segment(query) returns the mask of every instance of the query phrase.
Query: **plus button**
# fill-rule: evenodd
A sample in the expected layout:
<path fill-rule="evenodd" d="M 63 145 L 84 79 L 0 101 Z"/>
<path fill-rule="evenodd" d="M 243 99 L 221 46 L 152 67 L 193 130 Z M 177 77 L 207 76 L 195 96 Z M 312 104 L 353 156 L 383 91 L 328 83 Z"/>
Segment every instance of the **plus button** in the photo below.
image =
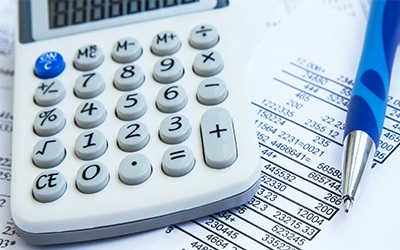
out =
<path fill-rule="evenodd" d="M 227 129 L 221 129 L 219 128 L 219 124 L 216 124 L 216 129 L 212 131 L 209 132 L 209 134 L 217 133 L 217 138 L 220 138 L 221 134 L 219 133 L 222 132 L 227 131 Z"/>

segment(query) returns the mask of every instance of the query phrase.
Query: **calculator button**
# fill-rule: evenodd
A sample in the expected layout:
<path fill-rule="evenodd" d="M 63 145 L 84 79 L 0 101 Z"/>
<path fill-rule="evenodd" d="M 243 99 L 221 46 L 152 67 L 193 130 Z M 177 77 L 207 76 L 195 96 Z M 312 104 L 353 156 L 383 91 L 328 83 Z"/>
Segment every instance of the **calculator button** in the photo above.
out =
<path fill-rule="evenodd" d="M 75 143 L 75 153 L 77 157 L 83 160 L 92 160 L 97 158 L 104 154 L 106 152 L 108 145 L 107 141 L 103 133 L 97 130 L 92 130 L 90 131 L 85 131 L 78 136 Z"/>
<path fill-rule="evenodd" d="M 117 102 L 116 110 L 115 111 L 118 118 L 125 121 L 134 120 L 139 118 L 143 116 L 147 110 L 147 106 L 145 98 L 142 94 L 138 93 L 132 93 L 128 94 L 125 94 L 120 97 Z"/>
<path fill-rule="evenodd" d="M 112 52 L 112 56 L 113 60 L 119 63 L 127 63 L 132 62 L 136 60 L 141 56 L 142 52 L 142 48 L 138 40 L 134 38 L 126 37 L 128 38 L 123 38 L 119 40 L 114 44 Z"/>
<path fill-rule="evenodd" d="M 106 110 L 104 106 L 101 102 L 96 100 L 91 100 L 93 101 L 81 103 L 76 110 L 75 117 L 75 122 L 78 127 L 86 129 L 96 127 L 102 123 L 103 123 L 106 117 Z"/>
<path fill-rule="evenodd" d="M 162 112 L 167 113 L 171 113 L 176 112 L 182 109 L 186 106 L 188 100 L 185 89 L 182 87 L 178 85 L 174 86 L 168 86 L 164 87 L 158 92 L 157 96 L 156 105 L 158 109 Z"/>
<path fill-rule="evenodd" d="M 219 104 L 225 100 L 228 95 L 228 91 L 227 87 L 225 83 L 222 79 L 216 78 L 209 78 L 211 79 L 206 79 L 201 82 L 198 86 L 196 95 L 199 102 L 205 105 L 215 105 Z"/>
<path fill-rule="evenodd" d="M 142 154 L 137 153 L 135 154 L 131 154 L 125 157 L 121 162 L 119 168 L 119 177 L 122 182 L 128 185 L 137 185 L 142 183 L 146 181 L 150 176 L 152 172 L 152 167 L 149 160 L 146 156 Z"/>
<path fill-rule="evenodd" d="M 183 145 L 178 146 L 174 146 L 167 149 L 163 155 L 162 160 L 162 169 L 165 174 L 172 177 L 178 177 L 183 176 L 187 174 L 192 170 L 195 165 L 195 159 L 193 153 L 190 148 Z"/>
<path fill-rule="evenodd" d="M 158 60 L 154 66 L 153 71 L 153 76 L 156 81 L 162 83 L 170 83 L 174 82 L 178 80 L 182 77 L 184 73 L 184 69 L 181 63 L 177 58 L 173 57 L 166 57 Z"/>
<path fill-rule="evenodd" d="M 219 53 L 215 51 L 210 50 L 208 51 L 200 52 L 195 58 L 193 68 L 194 71 L 197 75 L 207 77 L 212 76 L 217 74 L 223 69 L 224 65 L 222 57 Z"/>
<path fill-rule="evenodd" d="M 66 180 L 64 176 L 60 171 L 56 170 L 48 170 L 43 172 L 37 176 L 34 182 L 33 188 L 32 190 L 33 196 L 37 201 L 45 203 L 54 201 L 60 198 L 64 193 L 67 187 Z"/>
<path fill-rule="evenodd" d="M 78 171 L 76 177 L 76 186 L 80 192 L 89 194 L 91 193 L 95 193 L 100 191 L 106 187 L 109 181 L 110 177 L 108 171 L 106 167 L 103 163 L 97 162 L 87 163 L 82 166 Z"/>
<path fill-rule="evenodd" d="M 163 119 L 160 126 L 159 135 L 160 139 L 165 143 L 171 144 L 175 144 L 180 143 L 184 141 L 190 136 L 191 132 L 191 128 L 189 120 L 184 116 L 182 115 L 170 115 Z"/>
<path fill-rule="evenodd" d="M 144 74 L 142 70 L 139 66 L 135 65 L 123 65 L 115 72 L 114 77 L 114 85 L 118 90 L 125 91 L 133 90 L 139 87 L 143 84 L 144 80 Z"/>
<path fill-rule="evenodd" d="M 95 97 L 102 93 L 105 88 L 105 83 L 104 79 L 101 74 L 100 74 L 96 72 L 92 73 L 84 74 L 78 77 L 76 81 L 75 80 L 74 92 L 76 96 L 83 99 L 87 99 Z"/>
<path fill-rule="evenodd" d="M 42 168 L 51 168 L 56 166 L 60 164 L 64 160 L 66 153 L 63 143 L 59 139 L 52 137 L 53 138 L 42 139 L 34 146 L 32 154 L 32 158 L 33 162 L 37 167 Z"/>
<path fill-rule="evenodd" d="M 218 43 L 219 39 L 219 35 L 216 29 L 216 28 L 211 25 L 199 25 L 192 29 L 192 30 L 190 34 L 189 41 L 190 45 L 195 48 L 200 49 L 207 49 L 212 47 Z"/>
<path fill-rule="evenodd" d="M 141 122 L 137 122 L 135 123 L 130 123 L 126 124 L 119 129 L 118 135 L 117 142 L 120 149 L 124 151 L 130 152 L 134 152 L 139 150 L 145 147 L 147 144 L 150 138 L 149 132 L 146 125 Z"/>
<path fill-rule="evenodd" d="M 175 32 L 171 31 L 163 31 L 154 36 L 154 37 L 151 44 L 151 51 L 156 55 L 161 56 L 170 55 L 178 51 L 181 46 L 181 42 L 178 36 Z"/>
<path fill-rule="evenodd" d="M 75 54 L 74 59 L 74 64 L 75 68 L 82 71 L 86 71 L 94 69 L 100 65 L 103 61 L 104 60 L 104 56 L 101 49 L 97 45 L 91 44 L 93 45 L 86 45 L 79 48 Z"/>
<path fill-rule="evenodd" d="M 49 106 L 54 105 L 60 102 L 65 96 L 66 92 L 62 82 L 56 79 L 49 79 L 40 83 L 35 91 L 34 97 L 35 103 L 41 106 Z"/>
<path fill-rule="evenodd" d="M 207 165 L 213 168 L 217 168 L 219 169 L 227 167 L 233 164 L 237 157 L 237 150 L 233 122 L 229 113 L 226 109 L 220 108 L 213 108 L 206 111 L 201 118 L 201 132 L 203 148 L 204 158 Z"/>
<path fill-rule="evenodd" d="M 56 77 L 57 76 L 62 73 L 65 68 L 65 63 L 63 58 L 60 53 L 54 52 L 46 52 L 39 56 L 35 64 L 34 72 L 36 76 L 43 79 L 52 78 Z"/>
<path fill-rule="evenodd" d="M 58 108 L 55 108 L 51 109 L 42 109 L 36 116 L 34 120 L 34 130 L 37 135 L 42 136 L 50 136 L 55 134 L 59 132 L 63 129 L 64 126 L 66 121 L 65 120 L 63 112 Z"/>

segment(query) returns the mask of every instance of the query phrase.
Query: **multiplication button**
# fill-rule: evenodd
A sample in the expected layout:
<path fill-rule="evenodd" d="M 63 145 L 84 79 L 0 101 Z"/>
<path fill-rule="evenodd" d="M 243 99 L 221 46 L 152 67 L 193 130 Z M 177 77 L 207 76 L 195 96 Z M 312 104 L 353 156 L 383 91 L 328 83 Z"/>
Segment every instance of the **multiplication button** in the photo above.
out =
<path fill-rule="evenodd" d="M 189 41 L 190 45 L 195 48 L 200 49 L 207 49 L 212 47 L 218 43 L 219 39 L 219 35 L 216 29 L 216 28 L 211 25 L 206 24 L 204 25 L 199 25 L 194 28 L 193 29 L 190 34 Z"/>
<path fill-rule="evenodd" d="M 76 186 L 80 192 L 89 194 L 91 193 L 95 193 L 100 191 L 106 187 L 109 181 L 110 177 L 108 171 L 106 167 L 103 163 L 99 162 L 95 162 L 91 163 L 87 163 L 82 166 L 78 171 L 76 177 Z"/>
<path fill-rule="evenodd" d="M 59 132 L 63 129 L 64 126 L 66 121 L 65 120 L 63 112 L 58 108 L 54 108 L 52 109 L 42 109 L 36 116 L 34 120 L 34 125 L 33 125 L 35 133 L 40 136 L 50 136 L 55 134 Z"/>
<path fill-rule="evenodd" d="M 82 71 L 86 71 L 91 70 L 99 66 L 103 61 L 104 60 L 104 56 L 101 49 L 96 45 L 94 44 L 90 44 L 92 45 L 86 45 L 79 48 L 75 54 L 74 59 L 74 64 L 75 68 Z"/>
<path fill-rule="evenodd" d="M 194 72 L 198 75 L 201 76 L 207 77 L 212 76 L 217 74 L 223 69 L 224 65 L 224 63 L 221 55 L 217 51 L 209 50 L 207 51 L 201 52 L 195 57 L 193 67 Z"/>
<path fill-rule="evenodd" d="M 142 183 L 146 181 L 150 176 L 152 172 L 152 167 L 148 158 L 144 154 L 134 153 L 136 154 L 131 154 L 125 157 L 121 162 L 119 168 L 119 177 L 122 182 L 128 185 L 137 185 Z"/>
<path fill-rule="evenodd" d="M 97 130 L 93 130 L 89 131 L 86 131 L 80 134 L 76 140 L 75 145 L 75 153 L 77 157 L 83 160 L 92 160 L 97 158 L 104 154 L 106 152 L 108 145 L 107 141 L 103 133 Z"/>
<path fill-rule="evenodd" d="M 116 62 L 121 63 L 128 63 L 136 60 L 141 56 L 142 52 L 142 48 L 138 40 L 134 38 L 128 37 L 119 40 L 114 44 L 112 52 L 112 57 Z"/>
<path fill-rule="evenodd" d="M 35 103 L 41 106 L 49 106 L 54 105 L 60 102 L 65 96 L 66 92 L 62 82 L 56 79 L 49 79 L 44 81 L 39 84 L 35 91 L 34 98 Z"/>
<path fill-rule="evenodd" d="M 32 154 L 32 160 L 35 165 L 40 168 L 51 168 L 56 166 L 60 164 L 64 160 L 66 153 L 66 151 L 61 140 L 54 137 L 49 138 L 40 140 L 34 147 Z"/>
<path fill-rule="evenodd" d="M 84 74 L 78 77 L 76 81 L 75 80 L 74 92 L 75 94 L 78 98 L 87 99 L 95 97 L 102 93 L 105 88 L 105 83 L 104 79 L 101 74 L 94 72 L 92 73 Z"/>
<path fill-rule="evenodd" d="M 37 201 L 45 203 L 54 201 L 60 198 L 64 193 L 67 187 L 66 180 L 64 176 L 60 171 L 56 170 L 48 170 L 43 172 L 39 175 L 35 179 L 32 191 L 33 196 Z"/>

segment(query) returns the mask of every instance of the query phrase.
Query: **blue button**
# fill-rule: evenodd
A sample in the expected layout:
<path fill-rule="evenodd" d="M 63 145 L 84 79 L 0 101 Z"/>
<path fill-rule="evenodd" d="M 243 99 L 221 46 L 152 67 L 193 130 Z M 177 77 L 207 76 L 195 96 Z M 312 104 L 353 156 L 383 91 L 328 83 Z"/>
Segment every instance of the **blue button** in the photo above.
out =
<path fill-rule="evenodd" d="M 55 52 L 46 52 L 38 57 L 37 61 L 36 59 L 35 67 L 34 71 L 37 77 L 45 79 L 50 78 L 52 78 L 58 76 L 63 71 L 65 67 L 65 63 L 62 56 L 59 53 Z"/>

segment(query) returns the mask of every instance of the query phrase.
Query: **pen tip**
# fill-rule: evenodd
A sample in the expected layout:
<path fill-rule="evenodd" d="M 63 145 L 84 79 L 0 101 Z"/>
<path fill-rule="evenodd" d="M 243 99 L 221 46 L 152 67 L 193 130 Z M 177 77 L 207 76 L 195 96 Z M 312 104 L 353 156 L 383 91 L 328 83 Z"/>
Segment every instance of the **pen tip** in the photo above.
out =
<path fill-rule="evenodd" d="M 351 199 L 346 199 L 344 202 L 345 212 L 348 213 L 352 204 Z"/>

